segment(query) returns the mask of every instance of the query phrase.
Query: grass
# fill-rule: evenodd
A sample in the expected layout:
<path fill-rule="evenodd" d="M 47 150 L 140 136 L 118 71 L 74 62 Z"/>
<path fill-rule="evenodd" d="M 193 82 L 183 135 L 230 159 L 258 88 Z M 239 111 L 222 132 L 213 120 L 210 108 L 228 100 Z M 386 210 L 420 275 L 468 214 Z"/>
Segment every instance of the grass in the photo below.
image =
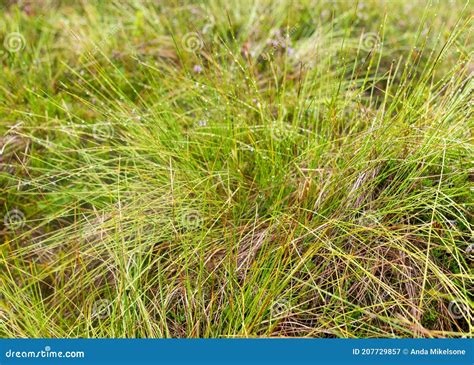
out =
<path fill-rule="evenodd" d="M 0 192 L 0 263 L 2 288 L 0 334 L 4 337 L 263 337 L 286 336 L 321 337 L 473 337 L 473 241 L 472 90 L 473 86 L 472 3 L 461 1 L 331 1 L 249 0 L 89 2 L 45 1 L 3 1 L 0 28 L 2 42 L 0 84 Z"/>

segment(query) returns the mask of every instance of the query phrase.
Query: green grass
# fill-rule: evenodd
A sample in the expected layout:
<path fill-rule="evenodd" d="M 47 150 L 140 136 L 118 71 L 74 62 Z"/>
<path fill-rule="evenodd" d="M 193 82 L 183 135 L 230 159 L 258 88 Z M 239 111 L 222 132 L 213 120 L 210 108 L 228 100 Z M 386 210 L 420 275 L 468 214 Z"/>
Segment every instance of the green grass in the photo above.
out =
<path fill-rule="evenodd" d="M 471 337 L 473 332 L 473 238 L 472 91 L 473 85 L 472 4 L 464 1 L 329 1 L 251 0 L 84 2 L 43 0 L 26 4 L 2 1 L 0 32 L 2 42 L 0 84 L 0 218 L 1 319 L 0 334 L 4 337 L 250 337 L 263 336 L 348 337 Z"/>

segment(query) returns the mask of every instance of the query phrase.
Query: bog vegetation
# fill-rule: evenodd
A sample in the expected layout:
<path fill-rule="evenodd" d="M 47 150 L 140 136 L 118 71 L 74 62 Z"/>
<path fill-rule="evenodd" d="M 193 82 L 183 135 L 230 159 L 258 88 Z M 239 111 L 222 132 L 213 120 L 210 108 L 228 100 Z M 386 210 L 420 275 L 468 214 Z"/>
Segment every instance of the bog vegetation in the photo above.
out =
<path fill-rule="evenodd" d="M 319 0 L 99 1 L 1 1 L 0 146 L 0 265 L 1 272 L 0 333 L 3 337 L 243 337 L 266 336 L 347 337 L 461 337 L 473 334 L 473 235 L 472 94 L 473 82 L 472 3 L 464 1 L 379 0 L 343 1 Z"/>

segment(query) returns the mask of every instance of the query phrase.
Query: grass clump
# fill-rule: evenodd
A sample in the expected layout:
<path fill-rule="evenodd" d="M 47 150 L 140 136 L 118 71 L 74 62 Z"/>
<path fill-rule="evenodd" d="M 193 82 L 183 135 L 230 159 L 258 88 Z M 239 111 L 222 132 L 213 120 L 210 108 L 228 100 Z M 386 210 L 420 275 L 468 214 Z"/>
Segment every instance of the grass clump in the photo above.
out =
<path fill-rule="evenodd" d="M 472 5 L 463 1 L 360 1 L 217 1 L 201 2 L 9 2 L 3 5 L 0 29 L 4 45 L 0 78 L 1 186 L 0 260 L 2 293 L 0 334 L 5 337 L 245 337 L 266 336 L 345 337 L 471 337 L 473 332 L 472 126 Z"/>

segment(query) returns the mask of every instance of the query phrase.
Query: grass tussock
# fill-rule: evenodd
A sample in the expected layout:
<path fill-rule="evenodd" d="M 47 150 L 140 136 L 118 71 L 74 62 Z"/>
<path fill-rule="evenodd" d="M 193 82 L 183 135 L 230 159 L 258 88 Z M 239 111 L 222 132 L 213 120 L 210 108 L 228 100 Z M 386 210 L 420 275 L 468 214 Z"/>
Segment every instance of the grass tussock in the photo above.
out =
<path fill-rule="evenodd" d="M 461 1 L 258 1 L 254 0 L 87 2 L 43 1 L 2 1 L 0 32 L 2 42 L 0 84 L 0 260 L 2 293 L 0 332 L 3 337 L 243 337 L 266 336 L 355 337 L 471 337 L 473 332 L 473 239 L 472 90 L 473 86 L 472 3 Z"/>

